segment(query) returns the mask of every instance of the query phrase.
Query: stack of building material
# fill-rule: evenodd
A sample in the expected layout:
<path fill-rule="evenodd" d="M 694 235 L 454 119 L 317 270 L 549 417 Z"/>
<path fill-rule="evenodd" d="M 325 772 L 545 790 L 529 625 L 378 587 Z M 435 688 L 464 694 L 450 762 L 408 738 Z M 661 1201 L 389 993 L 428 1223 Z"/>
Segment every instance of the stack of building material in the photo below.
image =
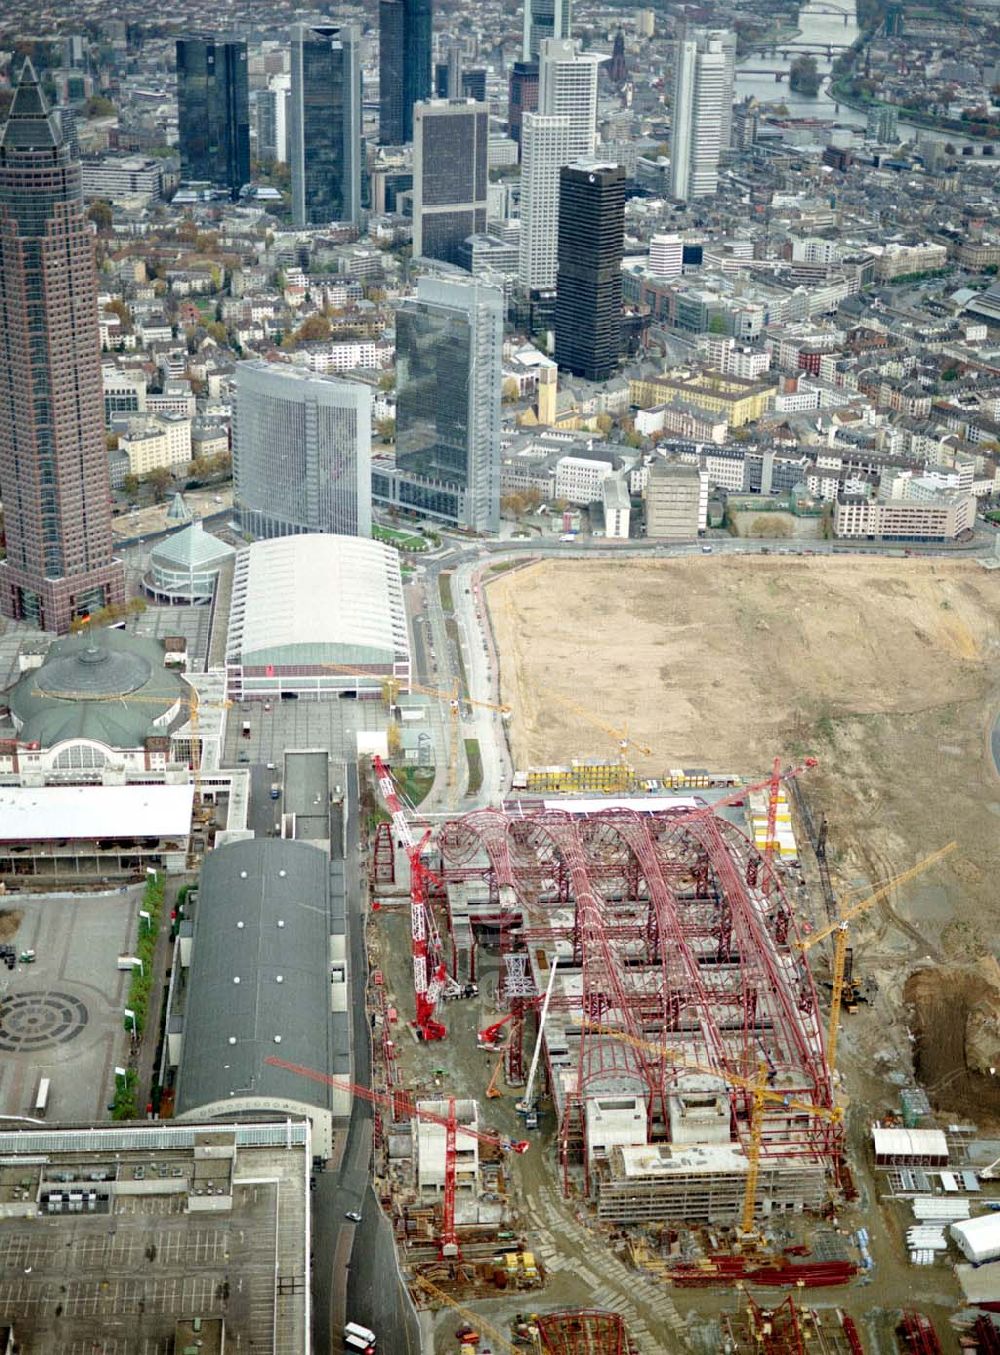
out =
<path fill-rule="evenodd" d="M 944 1234 L 943 1226 L 937 1227 L 926 1225 L 909 1227 L 907 1231 L 907 1246 L 912 1264 L 921 1265 L 932 1264 L 936 1253 L 947 1251 L 948 1244 Z"/>
<path fill-rule="evenodd" d="M 943 1198 L 918 1196 L 912 1200 L 914 1216 L 919 1222 L 944 1225 L 970 1217 L 970 1201 L 964 1197 Z"/>
<path fill-rule="evenodd" d="M 798 860 L 798 852 L 791 821 L 791 814 L 784 788 L 778 792 L 774 848 L 774 854 L 782 860 L 792 862 Z M 768 790 L 750 793 L 749 808 L 754 843 L 758 851 L 763 853 L 767 847 L 767 837 L 770 795 Z"/>

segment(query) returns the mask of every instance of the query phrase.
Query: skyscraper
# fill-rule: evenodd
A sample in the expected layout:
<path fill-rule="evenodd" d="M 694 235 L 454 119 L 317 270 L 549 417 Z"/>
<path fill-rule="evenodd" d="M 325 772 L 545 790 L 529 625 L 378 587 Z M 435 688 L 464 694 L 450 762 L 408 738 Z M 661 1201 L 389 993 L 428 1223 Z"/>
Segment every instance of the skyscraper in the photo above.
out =
<path fill-rule="evenodd" d="M 404 143 L 403 90 L 403 75 L 405 63 L 404 10 L 403 0 L 379 0 L 379 143 L 385 145 L 400 145 Z"/>
<path fill-rule="evenodd" d="M 570 38 L 572 30 L 572 0 L 524 0 L 522 55 L 524 61 L 531 61 L 539 57 L 542 42 L 551 38 Z"/>
<path fill-rule="evenodd" d="M 0 565 L 0 612 L 57 632 L 66 632 L 73 618 L 125 599 L 122 564 L 113 559 L 93 235 L 83 209 L 80 162 L 73 160 L 53 114 L 48 111 L 30 60 L 25 60 L 6 123 L 0 133 L 0 476 L 5 514 L 7 557 Z"/>
<path fill-rule="evenodd" d="M 676 44 L 671 146 L 671 194 L 673 198 L 684 201 L 713 195 L 717 190 L 719 157 L 722 144 L 723 105 L 726 98 L 726 55 L 718 37 L 699 32 L 693 37 L 682 37 Z"/>
<path fill-rule="evenodd" d="M 403 111 L 403 143 L 410 142 L 413 137 L 413 112 L 415 103 L 428 99 L 431 94 L 432 28 L 433 0 L 402 0 L 404 8 L 404 35 L 402 97 Z"/>
<path fill-rule="evenodd" d="M 397 503 L 481 532 L 493 533 L 499 529 L 500 409 L 502 372 L 503 296 L 501 290 L 474 279 L 459 281 L 420 277 L 416 299 L 404 301 L 397 312 Z"/>
<path fill-rule="evenodd" d="M 552 289 L 556 283 L 559 200 L 559 171 L 573 158 L 569 152 L 571 125 L 569 117 L 549 117 L 542 114 L 526 113 L 522 121 L 521 212 L 519 282 L 524 288 L 535 290 Z"/>
<path fill-rule="evenodd" d="M 241 40 L 188 38 L 176 40 L 176 51 L 179 143 L 182 175 L 186 180 L 207 181 L 216 186 L 228 188 L 234 198 L 250 178 L 248 71 L 246 42 Z"/>
<path fill-rule="evenodd" d="M 355 25 L 319 25 L 297 24 L 292 27 L 290 137 L 293 220 L 296 226 L 322 225 L 334 221 L 360 223 L 362 124 L 360 33 Z"/>
<path fill-rule="evenodd" d="M 522 138 L 522 121 L 525 113 L 538 111 L 538 96 L 539 74 L 537 62 L 516 61 L 513 65 L 509 82 L 508 127 L 511 138 L 517 142 L 520 149 Z"/>
<path fill-rule="evenodd" d="M 472 99 L 419 102 L 414 109 L 413 212 L 413 254 L 458 264 L 460 247 L 467 236 L 485 231 L 487 210 L 489 114 L 487 106 Z"/>
<path fill-rule="evenodd" d="M 622 166 L 588 162 L 561 169 L 558 239 L 558 264 L 555 330 L 555 356 L 558 364 L 591 381 L 604 381 L 613 374 L 621 354 L 622 278 L 625 172 Z"/>
<path fill-rule="evenodd" d="M 371 534 L 371 390 L 365 384 L 314 374 L 298 366 L 251 361 L 237 364 L 233 427 L 234 507 L 242 528 L 261 538 L 308 532 L 322 532 L 366 536 Z"/>
<path fill-rule="evenodd" d="M 539 112 L 547 116 L 567 116 L 570 120 L 569 154 L 571 159 L 590 158 L 594 152 L 596 134 L 598 68 L 607 58 L 601 54 L 578 51 L 575 44 L 567 39 L 550 39 L 542 43 L 539 64 Z"/>

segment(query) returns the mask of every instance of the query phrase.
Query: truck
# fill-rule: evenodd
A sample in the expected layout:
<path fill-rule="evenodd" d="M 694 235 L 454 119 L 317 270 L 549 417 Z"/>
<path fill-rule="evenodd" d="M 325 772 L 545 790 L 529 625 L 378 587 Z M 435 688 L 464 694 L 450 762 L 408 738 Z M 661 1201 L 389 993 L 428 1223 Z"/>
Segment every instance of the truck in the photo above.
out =
<path fill-rule="evenodd" d="M 251 725 L 249 721 L 243 721 L 241 727 L 241 736 L 245 739 L 249 739 L 251 734 Z"/>

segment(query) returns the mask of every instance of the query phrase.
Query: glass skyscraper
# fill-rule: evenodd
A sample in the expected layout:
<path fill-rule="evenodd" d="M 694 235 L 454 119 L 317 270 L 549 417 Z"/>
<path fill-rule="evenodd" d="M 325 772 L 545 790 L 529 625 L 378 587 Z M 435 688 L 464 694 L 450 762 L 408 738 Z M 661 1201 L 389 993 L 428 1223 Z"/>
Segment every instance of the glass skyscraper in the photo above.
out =
<path fill-rule="evenodd" d="M 293 219 L 295 226 L 323 225 L 335 221 L 360 223 L 361 199 L 362 101 L 361 91 L 360 32 L 356 25 L 322 25 L 296 24 L 292 28 L 290 134 Z"/>
<path fill-rule="evenodd" d="M 207 181 L 218 187 L 227 187 L 234 198 L 250 179 L 249 108 L 247 52 L 246 42 L 241 40 L 186 38 L 176 41 L 179 145 L 183 178 L 190 181 Z"/>
<path fill-rule="evenodd" d="M 403 113 L 403 142 L 407 143 L 413 140 L 413 125 L 414 105 L 419 101 L 430 98 L 432 89 L 432 75 L 431 68 L 433 12 L 432 0 L 402 0 L 404 12 L 403 85 L 402 95 Z"/>
<path fill-rule="evenodd" d="M 315 374 L 291 364 L 250 361 L 237 364 L 233 425 L 234 508 L 242 528 L 260 538 L 312 532 L 367 536 L 371 533 L 371 391 L 365 384 Z"/>
<path fill-rule="evenodd" d="M 413 254 L 459 265 L 462 244 L 469 235 L 482 233 L 486 230 L 488 174 L 488 108 L 482 103 L 464 99 L 418 102 L 414 111 L 413 204 Z"/>
<path fill-rule="evenodd" d="M 65 632 L 74 618 L 125 599 L 122 564 L 113 558 L 93 231 L 84 213 L 80 162 L 73 157 L 54 114 L 48 110 L 30 60 L 25 60 L 7 119 L 0 132 L 0 466 L 7 553 L 0 565 L 0 612 L 55 632 Z"/>
<path fill-rule="evenodd" d="M 622 266 L 624 233 L 625 170 L 620 166 L 590 162 L 563 167 L 560 178 L 557 292 L 555 323 L 555 357 L 559 366 L 592 381 L 604 381 L 613 376 L 621 356 L 622 324 Z"/>
<path fill-rule="evenodd" d="M 488 534 L 499 531 L 500 408 L 502 376 L 503 299 L 501 290 L 476 280 L 458 281 L 420 277 L 416 299 L 404 301 L 397 312 L 397 491 L 399 504 Z"/>
<path fill-rule="evenodd" d="M 403 92 L 403 74 L 406 62 L 404 26 L 404 0 L 379 0 L 379 89 L 380 99 L 379 122 L 379 143 L 385 145 L 400 145 L 404 143 Z"/>

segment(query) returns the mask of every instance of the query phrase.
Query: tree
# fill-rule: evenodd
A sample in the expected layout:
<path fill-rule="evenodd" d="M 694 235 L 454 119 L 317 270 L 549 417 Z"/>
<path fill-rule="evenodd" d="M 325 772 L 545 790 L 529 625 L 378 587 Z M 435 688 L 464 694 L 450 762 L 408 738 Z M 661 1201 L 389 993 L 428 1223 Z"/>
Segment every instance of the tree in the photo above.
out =
<path fill-rule="evenodd" d="M 228 343 L 228 333 L 224 324 L 216 320 L 208 322 L 205 326 L 206 332 L 220 347 Z"/>
<path fill-rule="evenodd" d="M 501 514 L 506 517 L 516 519 L 523 515 L 527 506 L 525 497 L 521 493 L 513 492 L 501 496 L 500 505 Z"/>
<path fill-rule="evenodd" d="M 376 421 L 376 430 L 383 441 L 388 443 L 395 441 L 396 433 L 396 420 L 393 418 L 385 418 Z"/>
<path fill-rule="evenodd" d="M 88 219 L 93 222 L 99 231 L 106 231 L 111 228 L 113 221 L 113 211 L 111 205 L 103 200 L 97 200 L 91 204 L 87 211 Z"/>
<path fill-rule="evenodd" d="M 514 377 L 508 377 L 503 380 L 502 387 L 502 398 L 505 403 L 510 403 L 516 401 L 519 395 L 519 385 L 517 381 Z"/>
<path fill-rule="evenodd" d="M 173 482 L 173 476 L 171 470 L 166 465 L 152 468 L 142 479 L 152 489 L 156 502 L 162 502 L 166 495 L 167 491 Z"/>
<path fill-rule="evenodd" d="M 610 432 L 613 426 L 613 420 L 609 414 L 603 412 L 598 414 L 595 421 L 598 430 L 602 433 L 606 435 Z"/>
<path fill-rule="evenodd" d="M 387 392 L 393 389 L 395 384 L 395 374 L 389 370 L 381 374 L 378 381 L 378 389 L 383 392 Z"/>
<path fill-rule="evenodd" d="M 106 450 L 110 452 L 117 449 L 119 445 L 119 436 L 115 433 L 111 432 L 106 434 Z"/>
<path fill-rule="evenodd" d="M 100 95 L 92 95 L 85 101 L 85 115 L 87 119 L 101 118 L 114 116 L 117 111 L 115 104 L 107 98 Z"/>
<path fill-rule="evenodd" d="M 708 334 L 724 336 L 727 332 L 727 326 L 725 317 L 719 313 L 715 313 L 710 320 L 708 330 Z"/>

